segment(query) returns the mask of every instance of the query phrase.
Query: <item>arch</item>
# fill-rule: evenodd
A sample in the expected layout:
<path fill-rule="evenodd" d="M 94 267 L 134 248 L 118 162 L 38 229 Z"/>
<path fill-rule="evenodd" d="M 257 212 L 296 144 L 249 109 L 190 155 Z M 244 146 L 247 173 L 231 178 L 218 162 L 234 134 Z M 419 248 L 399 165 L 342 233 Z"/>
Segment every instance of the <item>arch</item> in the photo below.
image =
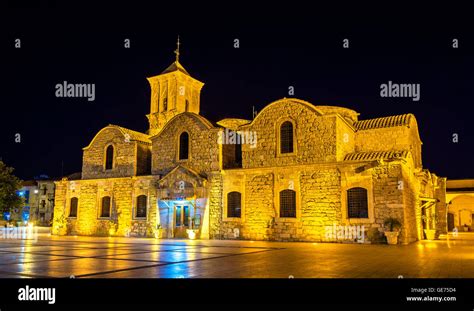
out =
<path fill-rule="evenodd" d="M 173 123 L 178 121 L 178 119 L 183 118 L 191 118 L 199 124 L 203 126 L 207 129 L 215 128 L 210 121 L 203 117 L 195 113 L 191 112 L 184 112 L 178 114 L 171 118 L 161 130 L 160 132 L 149 138 L 152 140 L 156 138 L 161 135 L 161 133 L 165 132 Z"/>
<path fill-rule="evenodd" d="M 253 125 L 253 123 L 263 115 L 265 111 L 276 105 L 283 104 L 289 102 L 299 104 L 308 108 L 315 113 L 321 117 L 324 113 L 312 104 L 306 101 L 295 98 L 283 98 L 285 99 L 280 99 L 273 102 L 264 107 L 257 115 L 254 120 L 250 123 L 242 126 L 244 127 Z"/>
<path fill-rule="evenodd" d="M 150 136 L 146 134 L 131 130 L 115 125 L 110 124 L 100 130 L 99 130 L 91 141 L 88 146 L 84 147 L 83 150 L 86 150 L 90 148 L 98 137 L 102 134 L 102 132 L 110 129 L 118 131 L 123 137 L 124 139 L 128 139 L 131 141 L 139 141 L 146 144 L 151 145 Z"/>
<path fill-rule="evenodd" d="M 460 230 L 464 230 L 464 225 L 470 227 L 469 231 L 474 231 L 474 192 L 455 195 L 449 202 L 448 209 L 448 214 L 452 212 L 453 221 L 453 225 Z"/>

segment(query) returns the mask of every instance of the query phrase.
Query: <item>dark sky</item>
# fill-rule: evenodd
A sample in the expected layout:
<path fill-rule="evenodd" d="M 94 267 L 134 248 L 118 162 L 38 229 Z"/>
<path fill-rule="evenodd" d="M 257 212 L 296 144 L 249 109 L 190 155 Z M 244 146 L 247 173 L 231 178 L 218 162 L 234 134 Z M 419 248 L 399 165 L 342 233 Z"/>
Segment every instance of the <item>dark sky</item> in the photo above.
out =
<path fill-rule="evenodd" d="M 389 19 L 384 16 L 369 21 L 356 15 L 355 22 L 340 17 L 330 18 L 322 12 L 309 12 L 303 8 L 292 14 L 283 10 L 279 15 L 228 8 L 218 15 L 204 8 L 200 14 L 190 8 L 180 11 L 149 7 L 139 9 L 101 10 L 84 10 L 61 7 L 52 10 L 42 6 L 36 9 L 11 9 L 3 11 L 0 23 L 0 80 L 0 156 L 24 180 L 43 173 L 56 178 L 61 175 L 63 161 L 65 175 L 81 170 L 82 150 L 100 129 L 109 124 L 116 124 L 139 131 L 146 131 L 150 91 L 146 78 L 160 73 L 173 61 L 177 34 L 181 37 L 181 62 L 191 75 L 205 83 L 201 96 L 201 114 L 213 122 L 228 117 L 251 118 L 252 106 L 259 110 L 274 100 L 288 96 L 288 86 L 294 86 L 296 97 L 318 105 L 330 105 L 347 107 L 358 111 L 363 119 L 413 112 L 417 118 L 423 146 L 423 166 L 440 175 L 450 178 L 474 178 L 472 115 L 474 111 L 473 76 L 473 56 L 474 37 L 471 29 L 461 23 L 455 24 L 439 19 L 433 24 L 416 21 L 408 25 L 404 18 Z M 390 81 L 401 83 L 421 83 L 421 99 L 417 103 L 409 99 L 380 98 L 380 84 Z M 75 83 L 96 83 L 96 100 L 90 103 L 87 99 L 55 98 L 55 85 L 64 81 Z M 450 48 L 452 38 L 459 38 L 459 49 Z M 14 49 L 14 38 L 21 38 L 22 49 Z M 343 38 L 350 39 L 350 49 L 342 49 Z M 131 39 L 131 49 L 125 49 L 122 42 L 126 38 Z M 240 39 L 240 49 L 233 48 L 234 38 Z M 452 143 L 453 132 L 459 134 L 459 143 Z M 21 133 L 21 143 L 15 143 L 15 133 Z"/>

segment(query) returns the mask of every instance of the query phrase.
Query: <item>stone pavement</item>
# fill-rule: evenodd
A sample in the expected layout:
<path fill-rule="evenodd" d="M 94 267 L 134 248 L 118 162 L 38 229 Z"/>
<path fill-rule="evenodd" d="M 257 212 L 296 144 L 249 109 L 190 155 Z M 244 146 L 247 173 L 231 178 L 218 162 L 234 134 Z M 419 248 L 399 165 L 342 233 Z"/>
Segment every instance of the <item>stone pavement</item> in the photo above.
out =
<path fill-rule="evenodd" d="M 369 245 L 322 243 L 293 243 L 214 240 L 169 240 L 93 237 L 61 237 L 41 233 L 37 241 L 29 240 L 0 239 L 0 278 L 74 277 L 79 278 L 274 278 L 419 278 L 474 278 L 474 234 L 460 234 L 456 237 L 434 241 L 422 241 L 408 245 L 389 246 L 385 245 Z"/>

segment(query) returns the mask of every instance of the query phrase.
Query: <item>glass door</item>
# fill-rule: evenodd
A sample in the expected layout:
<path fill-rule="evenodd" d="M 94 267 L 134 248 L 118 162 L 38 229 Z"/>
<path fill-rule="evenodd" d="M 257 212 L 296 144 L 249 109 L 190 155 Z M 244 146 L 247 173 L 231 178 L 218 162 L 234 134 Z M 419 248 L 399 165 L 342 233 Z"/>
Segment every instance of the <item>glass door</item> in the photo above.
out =
<path fill-rule="evenodd" d="M 176 205 L 175 208 L 175 220 L 174 237 L 179 238 L 186 238 L 187 236 L 186 229 L 188 229 L 190 224 L 190 207 L 187 205 Z"/>

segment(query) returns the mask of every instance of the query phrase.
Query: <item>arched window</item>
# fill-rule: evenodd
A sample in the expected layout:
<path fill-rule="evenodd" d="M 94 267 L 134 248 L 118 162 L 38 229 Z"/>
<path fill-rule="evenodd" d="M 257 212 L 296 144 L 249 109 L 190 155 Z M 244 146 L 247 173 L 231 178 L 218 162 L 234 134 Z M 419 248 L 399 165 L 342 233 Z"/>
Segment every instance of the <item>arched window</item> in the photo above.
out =
<path fill-rule="evenodd" d="M 101 206 L 101 210 L 100 217 L 105 218 L 109 218 L 111 213 L 111 198 L 108 196 L 106 196 L 102 198 Z"/>
<path fill-rule="evenodd" d="M 296 216 L 296 192 L 292 190 L 287 189 L 280 192 L 280 217 L 295 218 Z"/>
<path fill-rule="evenodd" d="M 348 217 L 351 218 L 368 218 L 368 205 L 367 190 L 363 188 L 359 187 L 355 187 L 347 190 L 347 195 Z"/>
<path fill-rule="evenodd" d="M 189 134 L 186 132 L 181 133 L 181 134 L 179 138 L 179 160 L 184 160 L 188 159 L 189 153 Z"/>
<path fill-rule="evenodd" d="M 229 192 L 227 195 L 227 217 L 233 217 L 240 218 L 241 216 L 241 193 L 237 192 L 233 191 L 235 192 Z"/>
<path fill-rule="evenodd" d="M 280 127 L 280 153 L 292 153 L 294 148 L 293 147 L 293 124 L 289 121 L 285 121 Z"/>
<path fill-rule="evenodd" d="M 78 198 L 76 197 L 74 197 L 70 199 L 70 204 L 69 217 L 77 217 L 78 202 Z"/>
<path fill-rule="evenodd" d="M 106 170 L 109 170 L 113 168 L 114 156 L 114 147 L 111 145 L 109 145 L 106 150 L 106 154 L 105 167 Z"/>
<path fill-rule="evenodd" d="M 168 103 L 167 98 L 164 98 L 163 103 L 163 111 L 167 111 L 168 109 Z"/>
<path fill-rule="evenodd" d="M 139 197 L 138 195 L 136 202 L 136 218 L 146 218 L 147 216 L 147 196 L 145 195 L 140 195 Z"/>
<path fill-rule="evenodd" d="M 186 98 L 185 103 L 185 112 L 188 112 L 189 110 L 189 102 Z"/>

